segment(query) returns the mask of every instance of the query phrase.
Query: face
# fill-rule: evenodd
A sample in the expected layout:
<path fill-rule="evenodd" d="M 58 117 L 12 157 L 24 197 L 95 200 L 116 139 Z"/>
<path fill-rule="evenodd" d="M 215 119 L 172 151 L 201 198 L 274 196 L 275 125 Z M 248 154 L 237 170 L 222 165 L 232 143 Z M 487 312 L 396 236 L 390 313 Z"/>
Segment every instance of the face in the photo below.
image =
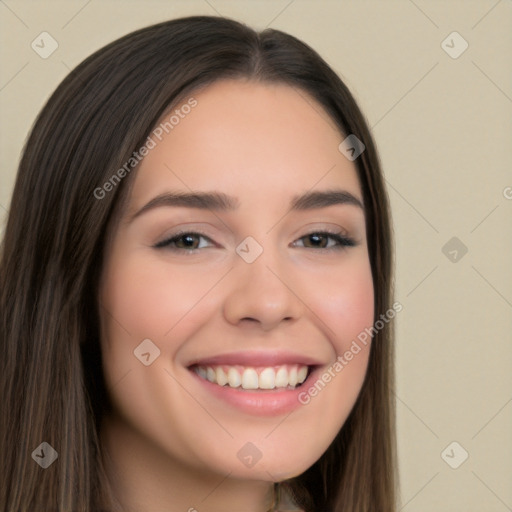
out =
<path fill-rule="evenodd" d="M 366 237 L 362 194 L 355 166 L 337 149 L 343 137 L 318 103 L 290 86 L 223 80 L 198 92 L 179 113 L 166 130 L 153 131 L 151 146 L 137 170 L 129 200 L 107 251 L 100 289 L 102 344 L 105 377 L 120 428 L 130 429 L 139 442 L 158 448 L 160 454 L 179 466 L 245 479 L 280 480 L 301 474 L 322 455 L 342 427 L 357 398 L 366 373 L 370 344 L 353 343 L 361 332 L 372 326 L 374 293 Z"/>

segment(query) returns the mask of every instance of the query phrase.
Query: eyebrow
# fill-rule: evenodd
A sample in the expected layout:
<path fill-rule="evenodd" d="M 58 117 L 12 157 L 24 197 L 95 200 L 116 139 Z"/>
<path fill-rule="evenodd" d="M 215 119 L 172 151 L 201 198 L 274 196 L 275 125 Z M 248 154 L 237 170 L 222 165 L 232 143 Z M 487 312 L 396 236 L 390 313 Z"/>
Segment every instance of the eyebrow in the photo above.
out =
<path fill-rule="evenodd" d="M 239 207 L 239 203 L 238 199 L 221 192 L 214 191 L 208 192 L 193 192 L 189 193 L 170 191 L 159 195 L 152 199 L 129 218 L 128 222 L 132 222 L 136 218 L 144 213 L 159 207 L 181 207 L 202 209 L 206 209 L 216 211 L 234 211 Z M 328 207 L 334 205 L 352 205 L 360 208 L 364 211 L 363 203 L 358 198 L 348 191 L 339 189 L 319 191 L 311 191 L 293 197 L 290 203 L 290 210 L 301 211 L 310 210 Z"/>

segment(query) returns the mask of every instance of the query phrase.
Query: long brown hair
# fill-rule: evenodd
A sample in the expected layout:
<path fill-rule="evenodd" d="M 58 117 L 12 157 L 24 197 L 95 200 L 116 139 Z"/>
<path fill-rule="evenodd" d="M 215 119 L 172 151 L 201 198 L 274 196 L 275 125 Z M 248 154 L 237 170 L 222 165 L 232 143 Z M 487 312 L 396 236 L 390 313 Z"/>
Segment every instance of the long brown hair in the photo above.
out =
<path fill-rule="evenodd" d="M 345 84 L 317 53 L 293 36 L 269 28 L 259 33 L 232 19 L 196 16 L 164 22 L 133 32 L 103 47 L 77 66 L 61 83 L 41 111 L 26 142 L 20 162 L 0 256 L 0 372 L 2 412 L 0 422 L 1 467 L 0 502 L 4 511 L 97 511 L 109 496 L 99 440 L 100 420 L 109 403 L 103 379 L 99 341 L 98 285 L 107 235 L 136 169 L 100 200 L 94 195 L 145 141 L 162 114 L 179 99 L 224 77 L 287 84 L 312 96 L 324 108 L 343 136 L 354 133 L 367 148 L 355 162 L 364 199 L 369 253 L 375 292 L 375 319 L 388 310 L 392 300 L 392 231 L 387 195 L 376 149 L 363 115 Z M 351 414 L 330 447 L 308 471 L 282 484 L 306 512 L 344 512 L 395 511 L 396 487 L 393 346 L 393 330 L 391 321 L 374 335 L 365 381 Z M 56 449 L 59 458 L 46 470 L 34 463 L 30 454 L 44 441 Z"/>

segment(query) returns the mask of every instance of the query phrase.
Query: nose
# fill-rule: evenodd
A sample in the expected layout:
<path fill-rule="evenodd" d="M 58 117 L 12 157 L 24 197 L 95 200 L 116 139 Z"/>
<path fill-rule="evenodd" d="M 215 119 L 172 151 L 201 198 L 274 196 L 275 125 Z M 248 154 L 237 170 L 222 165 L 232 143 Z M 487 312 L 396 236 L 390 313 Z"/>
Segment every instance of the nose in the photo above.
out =
<path fill-rule="evenodd" d="M 253 263 L 248 263 L 237 257 L 234 270 L 230 274 L 230 288 L 224 302 L 224 317 L 230 324 L 238 326 L 243 324 L 252 325 L 264 331 L 269 331 L 275 328 L 282 322 L 292 323 L 298 319 L 302 313 L 304 306 L 297 293 L 294 289 L 298 285 L 290 278 L 290 273 L 283 270 L 284 264 L 279 264 L 276 258 L 269 258 L 270 251 L 266 249 Z"/>

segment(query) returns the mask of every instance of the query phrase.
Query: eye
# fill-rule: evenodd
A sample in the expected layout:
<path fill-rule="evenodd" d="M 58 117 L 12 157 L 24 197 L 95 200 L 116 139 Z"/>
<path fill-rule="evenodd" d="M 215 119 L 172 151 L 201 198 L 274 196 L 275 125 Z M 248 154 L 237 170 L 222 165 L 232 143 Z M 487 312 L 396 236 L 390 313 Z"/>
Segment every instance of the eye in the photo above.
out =
<path fill-rule="evenodd" d="M 336 250 L 343 249 L 347 247 L 352 247 L 357 245 L 353 239 L 341 234 L 327 231 L 319 231 L 310 233 L 300 238 L 299 240 L 307 241 L 307 243 L 312 245 L 303 245 L 303 247 L 308 248 L 330 250 Z"/>
<path fill-rule="evenodd" d="M 181 232 L 174 235 L 170 238 L 164 240 L 154 245 L 155 248 L 167 248 L 171 250 L 192 252 L 191 251 L 204 248 L 206 246 L 198 244 L 199 239 L 209 240 L 211 242 L 210 238 L 200 233 L 194 232 Z"/>
<path fill-rule="evenodd" d="M 317 231 L 305 235 L 298 240 L 302 241 L 302 247 L 309 249 L 334 250 L 339 250 L 348 247 L 356 246 L 357 244 L 353 239 L 341 234 L 327 231 Z M 211 239 L 205 235 L 197 232 L 187 232 L 183 231 L 175 234 L 171 237 L 161 241 L 153 246 L 158 249 L 163 248 L 175 251 L 191 252 L 208 247 L 208 244 L 201 244 L 201 239 L 211 242 L 211 245 L 215 245 Z"/>

